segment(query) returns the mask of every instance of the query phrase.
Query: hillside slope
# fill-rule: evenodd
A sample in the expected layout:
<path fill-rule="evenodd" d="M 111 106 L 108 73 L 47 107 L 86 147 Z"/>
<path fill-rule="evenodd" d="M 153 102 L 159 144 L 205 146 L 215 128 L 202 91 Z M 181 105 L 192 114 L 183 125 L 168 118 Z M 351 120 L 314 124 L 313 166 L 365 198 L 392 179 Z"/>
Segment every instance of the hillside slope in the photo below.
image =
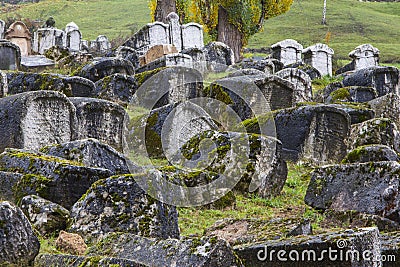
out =
<path fill-rule="evenodd" d="M 400 2 L 360 2 L 356 0 L 337 0 L 333 2 L 328 1 L 327 12 L 327 26 L 321 25 L 323 0 L 295 0 L 289 12 L 278 17 L 266 21 L 263 32 L 257 34 L 251 38 L 248 47 L 252 48 L 267 47 L 276 42 L 288 38 L 292 38 L 297 40 L 305 46 L 311 45 L 317 42 L 325 42 L 327 33 L 330 33 L 329 45 L 336 51 L 335 58 L 347 59 L 347 54 L 357 46 L 364 43 L 370 43 L 381 50 L 381 57 L 383 62 L 400 62 Z M 104 34 L 111 38 L 129 35 L 150 20 L 147 0 L 77 0 L 73 1 L 63 0 L 42 0 L 38 3 L 22 5 L 18 10 L 11 12 L 4 12 L 0 14 L 0 18 L 4 19 L 8 16 L 45 20 L 50 16 L 54 17 L 59 28 L 64 27 L 68 22 L 73 21 L 79 25 L 85 39 L 93 39 L 100 34 Z"/>

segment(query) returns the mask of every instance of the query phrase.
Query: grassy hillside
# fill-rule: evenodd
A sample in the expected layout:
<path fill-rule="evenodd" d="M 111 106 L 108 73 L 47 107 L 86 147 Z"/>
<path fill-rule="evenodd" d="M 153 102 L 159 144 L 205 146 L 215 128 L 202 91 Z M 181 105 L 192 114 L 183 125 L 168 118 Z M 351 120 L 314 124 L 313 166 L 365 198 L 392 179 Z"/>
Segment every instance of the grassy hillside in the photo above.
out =
<path fill-rule="evenodd" d="M 323 0 L 295 0 L 290 11 L 280 16 L 266 21 L 263 32 L 257 34 L 251 38 L 248 46 L 252 48 L 267 47 L 276 42 L 288 38 L 292 38 L 297 40 L 305 46 L 311 45 L 317 42 L 325 42 L 328 31 L 331 36 L 328 43 L 336 52 L 335 58 L 347 59 L 347 54 L 359 44 L 370 43 L 377 47 L 381 50 L 382 62 L 400 62 L 400 3 L 362 2 L 355 0 L 342 0 L 328 1 L 327 12 L 327 19 L 328 25 L 324 26 L 320 24 L 322 17 Z M 42 0 L 36 4 L 26 4 L 14 11 L 1 13 L 0 18 L 4 19 L 8 16 L 45 20 L 50 16 L 55 17 L 57 27 L 62 28 L 69 22 L 73 21 L 79 25 L 85 39 L 93 39 L 100 34 L 105 34 L 111 39 L 121 35 L 127 35 L 139 28 L 150 20 L 147 0 Z"/>

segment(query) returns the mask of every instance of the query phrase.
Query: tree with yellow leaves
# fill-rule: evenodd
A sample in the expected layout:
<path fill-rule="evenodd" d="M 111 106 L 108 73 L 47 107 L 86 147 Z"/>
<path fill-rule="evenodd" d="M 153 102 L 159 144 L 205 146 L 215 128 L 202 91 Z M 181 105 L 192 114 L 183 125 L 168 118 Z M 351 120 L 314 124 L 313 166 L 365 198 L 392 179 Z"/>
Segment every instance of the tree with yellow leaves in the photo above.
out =
<path fill-rule="evenodd" d="M 183 22 L 194 21 L 200 23 L 205 27 L 205 31 L 209 33 L 214 40 L 220 41 L 231 47 L 234 53 L 236 61 L 240 60 L 243 46 L 247 45 L 249 38 L 253 35 L 261 30 L 265 20 L 279 15 L 288 11 L 294 0 L 151 0 L 156 3 L 150 5 L 154 7 L 153 14 L 153 18 L 159 18 L 156 20 L 161 20 L 157 14 L 157 6 L 160 6 L 163 1 L 170 6 L 174 5 L 170 2 L 175 2 L 176 11 Z"/>

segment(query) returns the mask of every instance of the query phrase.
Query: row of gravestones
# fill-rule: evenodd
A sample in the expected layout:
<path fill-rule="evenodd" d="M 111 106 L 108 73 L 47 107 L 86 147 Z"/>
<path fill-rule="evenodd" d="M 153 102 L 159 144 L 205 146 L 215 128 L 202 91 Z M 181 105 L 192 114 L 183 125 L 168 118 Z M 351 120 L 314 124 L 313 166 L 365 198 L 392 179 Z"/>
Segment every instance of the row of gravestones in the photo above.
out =
<path fill-rule="evenodd" d="M 38 29 L 33 35 L 33 41 L 32 39 L 32 35 L 24 23 L 20 21 L 14 22 L 6 31 L 4 21 L 0 20 L 0 39 L 6 39 L 19 46 L 22 56 L 27 56 L 35 53 L 42 54 L 51 47 L 56 46 L 61 46 L 69 48 L 72 51 L 80 51 L 104 53 L 110 51 L 111 46 L 106 36 L 102 35 L 98 36 L 96 40 L 90 41 L 82 40 L 82 35 L 77 25 L 73 22 L 67 24 L 64 31 L 50 26 Z"/>

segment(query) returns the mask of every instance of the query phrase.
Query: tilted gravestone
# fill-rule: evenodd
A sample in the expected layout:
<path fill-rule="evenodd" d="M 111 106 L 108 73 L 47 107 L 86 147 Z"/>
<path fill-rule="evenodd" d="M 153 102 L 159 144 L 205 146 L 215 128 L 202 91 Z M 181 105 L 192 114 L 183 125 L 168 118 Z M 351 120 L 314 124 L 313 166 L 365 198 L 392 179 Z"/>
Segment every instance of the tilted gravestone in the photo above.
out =
<path fill-rule="evenodd" d="M 399 129 L 400 127 L 400 115 L 398 111 L 399 109 L 400 111 L 400 96 L 396 94 L 392 93 L 391 93 L 389 94 L 388 94 L 370 101 L 368 103 L 374 111 L 375 113 L 375 117 L 378 118 L 388 118 L 392 120 L 392 122 L 396 124 Z"/>
<path fill-rule="evenodd" d="M 75 108 L 65 95 L 52 91 L 37 91 L 23 93 L 7 97 L 0 99 L 0 134 L 1 138 L 0 147 L 1 152 L 7 147 L 14 148 L 21 148 L 33 150 L 37 150 L 45 145 L 66 142 L 74 139 L 76 132 L 75 128 L 76 122 Z"/>
<path fill-rule="evenodd" d="M 124 148 L 124 132 L 127 121 L 127 114 L 121 106 L 115 103 L 109 101 L 91 98 L 73 97 L 75 98 L 69 98 L 76 108 L 77 124 L 76 130 L 77 134 L 77 139 L 94 138 L 111 146 L 121 152 Z"/>
<path fill-rule="evenodd" d="M 27 56 L 31 54 L 31 34 L 28 29 L 26 25 L 22 22 L 21 21 L 17 21 L 10 25 L 5 34 L 5 38 L 15 44 L 20 48 L 21 52 L 21 56 Z"/>
<path fill-rule="evenodd" d="M 119 46 L 116 52 L 116 57 L 122 58 L 126 60 L 130 61 L 135 69 L 139 68 L 139 57 L 135 49 L 125 46 Z"/>
<path fill-rule="evenodd" d="M 2 40 L 0 40 L 0 70 L 16 70 L 20 69 L 21 65 L 21 52 L 19 47 L 13 43 L 8 41 Z"/>
<path fill-rule="evenodd" d="M 203 49 L 204 52 L 206 57 L 207 64 L 207 68 L 212 71 L 220 72 L 221 71 L 225 71 L 227 67 L 234 64 L 235 62 L 234 54 L 231 48 L 225 44 L 221 42 L 209 42 Z"/>
<path fill-rule="evenodd" d="M 64 31 L 54 28 L 39 28 L 34 34 L 33 51 L 40 54 L 44 54 L 46 50 L 54 46 L 66 46 L 66 34 Z"/>
<path fill-rule="evenodd" d="M 399 70 L 395 67 L 387 67 L 375 66 L 361 69 L 349 74 L 345 75 L 342 82 L 343 86 L 367 86 L 375 88 L 379 97 L 390 93 L 399 94 L 399 86 L 400 82 L 399 75 Z"/>
<path fill-rule="evenodd" d="M 317 105 L 313 106 L 306 106 L 290 109 L 280 111 L 274 115 L 276 128 L 277 138 L 282 141 L 283 147 L 282 155 L 285 160 L 291 160 L 296 161 L 304 157 L 313 160 L 316 164 L 321 164 L 340 161 L 346 154 L 346 145 L 345 141 L 350 131 L 350 116 L 344 111 L 333 106 L 325 105 Z"/>
<path fill-rule="evenodd" d="M 333 49 L 329 47 L 325 44 L 318 43 L 314 45 L 306 48 L 302 51 L 303 55 L 303 59 L 304 63 L 308 64 L 317 69 L 320 73 L 323 76 L 327 75 L 332 76 L 332 57 L 334 53 Z"/>
<path fill-rule="evenodd" d="M 81 77 L 75 76 L 67 76 L 55 74 L 39 73 L 17 72 L 11 72 L 7 74 L 9 87 L 8 94 L 16 94 L 30 91 L 47 90 L 58 91 L 63 93 L 68 96 L 85 97 L 89 97 L 94 95 L 95 91 L 95 86 L 93 82 L 87 79 Z"/>
<path fill-rule="evenodd" d="M 121 58 L 111 57 L 102 58 L 96 59 L 90 63 L 84 66 L 78 75 L 85 78 L 95 82 L 107 76 L 117 73 L 128 75 L 134 75 L 134 69 L 132 63 L 129 61 Z"/>
<path fill-rule="evenodd" d="M 299 69 L 295 68 L 286 68 L 276 73 L 275 75 L 291 82 L 294 84 L 295 88 L 294 92 L 295 102 L 308 102 L 312 101 L 312 93 L 311 78 L 306 73 Z"/>
<path fill-rule="evenodd" d="M 272 52 L 271 57 L 279 60 L 285 65 L 289 65 L 297 62 L 301 62 L 302 58 L 302 54 L 303 46 L 296 41 L 292 39 L 288 39 L 281 41 L 271 46 L 272 50 Z"/>
<path fill-rule="evenodd" d="M 324 100 L 325 103 L 352 102 L 361 103 L 370 101 L 376 98 L 377 98 L 377 94 L 376 90 L 372 87 L 364 86 L 348 86 L 350 87 L 345 87 L 332 91 L 329 95 L 328 94 Z M 328 93 L 329 89 L 328 90 L 323 93 Z"/>
<path fill-rule="evenodd" d="M 129 104 L 133 97 L 133 96 L 138 88 L 138 83 L 136 79 L 132 76 L 119 74 L 114 74 L 104 78 L 100 80 L 95 83 L 96 90 L 95 95 L 99 98 L 115 102 L 123 106 L 125 106 Z"/>

